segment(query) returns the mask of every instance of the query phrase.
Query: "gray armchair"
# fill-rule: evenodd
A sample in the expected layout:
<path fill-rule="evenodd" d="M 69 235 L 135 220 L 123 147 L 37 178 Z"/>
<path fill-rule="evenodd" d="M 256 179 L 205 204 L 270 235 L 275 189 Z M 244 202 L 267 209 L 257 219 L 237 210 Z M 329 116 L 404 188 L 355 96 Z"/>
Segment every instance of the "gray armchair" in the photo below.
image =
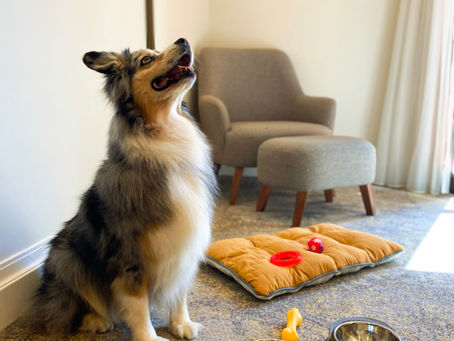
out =
<path fill-rule="evenodd" d="M 312 135 L 331 135 L 334 123 L 335 111 L 335 100 L 328 98 L 306 96 L 300 86 L 289 58 L 284 52 L 274 49 L 203 48 L 199 56 L 199 81 L 198 88 L 199 112 L 202 129 L 207 136 L 213 148 L 213 159 L 216 166 L 226 165 L 235 167 L 230 199 L 230 205 L 235 203 L 244 167 L 256 167 L 258 146 L 263 142 L 274 137 Z"/>

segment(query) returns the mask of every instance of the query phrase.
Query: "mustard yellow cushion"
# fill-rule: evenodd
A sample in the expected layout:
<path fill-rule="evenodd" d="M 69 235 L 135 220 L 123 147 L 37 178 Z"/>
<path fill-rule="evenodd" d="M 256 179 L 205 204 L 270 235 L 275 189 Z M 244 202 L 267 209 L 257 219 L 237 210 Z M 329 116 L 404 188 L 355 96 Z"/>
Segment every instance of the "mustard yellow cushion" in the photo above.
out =
<path fill-rule="evenodd" d="M 246 238 L 236 238 L 217 241 L 210 245 L 207 252 L 207 263 L 232 277 L 248 291 L 260 299 L 268 300 L 278 295 L 297 291 L 304 287 L 325 282 L 335 276 L 360 270 L 365 267 L 372 267 L 391 260 L 403 250 L 401 245 L 371 234 L 347 229 L 330 223 L 324 223 L 302 228 L 291 228 L 272 235 L 258 235 Z M 289 267 L 279 267 L 269 262 L 270 258 L 273 254 L 287 250 L 295 250 L 301 253 L 302 259 L 299 264 Z M 314 237 L 321 239 L 325 245 L 323 253 L 315 253 L 307 250 L 307 242 Z"/>

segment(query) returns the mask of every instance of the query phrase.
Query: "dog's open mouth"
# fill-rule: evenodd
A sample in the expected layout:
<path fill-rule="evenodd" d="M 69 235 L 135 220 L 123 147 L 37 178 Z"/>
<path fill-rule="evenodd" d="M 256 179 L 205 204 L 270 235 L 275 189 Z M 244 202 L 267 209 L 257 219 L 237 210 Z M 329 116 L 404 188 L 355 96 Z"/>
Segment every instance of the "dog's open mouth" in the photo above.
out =
<path fill-rule="evenodd" d="M 192 77 L 194 74 L 194 68 L 189 65 L 191 58 L 189 54 L 185 54 L 179 58 L 175 66 L 171 70 L 164 74 L 153 79 L 151 83 L 152 88 L 157 91 L 162 91 L 184 78 L 188 77 Z"/>

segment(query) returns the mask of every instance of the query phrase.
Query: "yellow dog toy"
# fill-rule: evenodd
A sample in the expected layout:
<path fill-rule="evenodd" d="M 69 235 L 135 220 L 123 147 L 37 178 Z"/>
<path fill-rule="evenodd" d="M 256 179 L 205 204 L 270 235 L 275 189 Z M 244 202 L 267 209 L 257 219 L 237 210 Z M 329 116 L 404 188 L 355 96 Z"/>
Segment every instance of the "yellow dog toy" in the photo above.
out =
<path fill-rule="evenodd" d="M 287 327 L 282 330 L 281 338 L 285 341 L 297 341 L 299 337 L 296 330 L 297 326 L 301 325 L 302 321 L 302 317 L 298 309 L 297 308 L 293 308 L 287 312 Z"/>

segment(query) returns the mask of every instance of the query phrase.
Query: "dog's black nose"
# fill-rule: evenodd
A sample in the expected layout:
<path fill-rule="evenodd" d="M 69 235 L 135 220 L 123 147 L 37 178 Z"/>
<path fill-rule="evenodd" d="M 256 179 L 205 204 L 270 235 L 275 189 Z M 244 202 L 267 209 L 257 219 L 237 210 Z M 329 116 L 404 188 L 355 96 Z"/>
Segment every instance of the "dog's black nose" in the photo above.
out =
<path fill-rule="evenodd" d="M 187 40 L 183 38 L 179 38 L 176 42 L 175 40 L 175 44 L 180 45 L 184 45 L 189 46 L 189 44 Z"/>

